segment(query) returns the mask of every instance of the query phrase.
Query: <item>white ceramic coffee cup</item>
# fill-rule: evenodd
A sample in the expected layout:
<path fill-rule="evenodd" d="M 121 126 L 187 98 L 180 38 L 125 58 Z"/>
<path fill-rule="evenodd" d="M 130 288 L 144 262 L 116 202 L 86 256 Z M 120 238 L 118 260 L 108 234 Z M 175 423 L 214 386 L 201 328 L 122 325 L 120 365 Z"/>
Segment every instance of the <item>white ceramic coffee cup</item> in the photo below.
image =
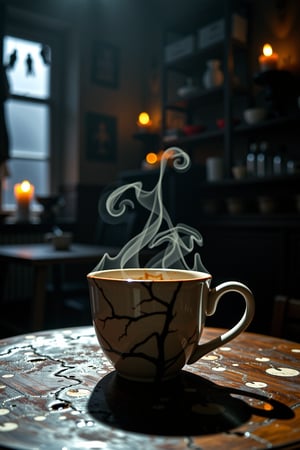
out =
<path fill-rule="evenodd" d="M 247 327 L 253 318 L 255 306 L 252 293 L 244 284 L 232 281 L 223 283 L 213 289 L 210 289 L 211 275 L 201 272 L 172 269 L 140 269 L 118 269 L 93 272 L 87 275 L 94 328 L 100 345 L 104 353 L 121 376 L 133 380 L 151 382 L 170 378 L 176 376 L 185 364 L 192 364 L 209 352 L 233 339 Z M 220 299 L 224 294 L 231 291 L 239 292 L 245 301 L 245 311 L 243 316 L 235 326 L 211 341 L 202 344 L 200 340 L 206 317 L 214 314 Z"/>

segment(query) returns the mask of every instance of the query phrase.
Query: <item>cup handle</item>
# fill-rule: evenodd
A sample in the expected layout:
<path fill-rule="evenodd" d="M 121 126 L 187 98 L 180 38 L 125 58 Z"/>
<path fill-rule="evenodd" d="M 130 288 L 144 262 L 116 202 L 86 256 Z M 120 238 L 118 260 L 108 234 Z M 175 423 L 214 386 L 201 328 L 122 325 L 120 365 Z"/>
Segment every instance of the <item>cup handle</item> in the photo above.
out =
<path fill-rule="evenodd" d="M 247 328 L 253 318 L 255 310 L 255 304 L 253 295 L 249 288 L 243 284 L 238 282 L 230 281 L 229 282 L 225 282 L 210 290 L 208 294 L 206 316 L 212 315 L 215 313 L 219 300 L 225 293 L 234 292 L 241 294 L 245 301 L 245 311 L 242 317 L 237 324 L 227 331 L 210 341 L 201 344 L 197 344 L 187 363 L 192 364 L 209 352 L 223 345 L 238 336 L 241 332 Z"/>

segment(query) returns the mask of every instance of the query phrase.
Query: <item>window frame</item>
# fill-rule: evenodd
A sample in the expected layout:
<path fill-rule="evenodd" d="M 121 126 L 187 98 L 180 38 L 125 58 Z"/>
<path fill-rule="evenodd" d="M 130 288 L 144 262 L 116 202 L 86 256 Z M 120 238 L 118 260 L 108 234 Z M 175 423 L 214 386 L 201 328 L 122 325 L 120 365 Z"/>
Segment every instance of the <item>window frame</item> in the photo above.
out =
<path fill-rule="evenodd" d="M 62 182 L 62 174 L 63 154 L 62 150 L 64 139 L 63 131 L 64 109 L 64 105 L 62 93 L 64 89 L 64 78 L 63 76 L 67 62 L 64 57 L 64 53 L 66 36 L 66 25 L 59 21 L 23 11 L 8 8 L 7 19 L 5 29 L 5 36 L 13 36 L 22 39 L 32 41 L 41 42 L 48 45 L 51 49 L 50 97 L 43 99 L 32 97 L 9 93 L 8 99 L 19 100 L 39 104 L 47 104 L 49 107 L 49 132 L 48 136 L 49 154 L 48 162 L 49 166 L 49 190 L 48 194 L 54 194 L 59 192 Z M 3 204 L 3 209 L 10 209 L 7 205 Z"/>

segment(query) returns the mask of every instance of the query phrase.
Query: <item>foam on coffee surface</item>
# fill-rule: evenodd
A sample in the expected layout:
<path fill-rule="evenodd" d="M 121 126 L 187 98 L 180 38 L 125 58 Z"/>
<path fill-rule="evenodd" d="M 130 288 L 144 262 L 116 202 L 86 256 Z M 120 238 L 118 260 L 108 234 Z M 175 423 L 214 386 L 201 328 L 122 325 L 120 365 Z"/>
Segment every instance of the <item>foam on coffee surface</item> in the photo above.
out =
<path fill-rule="evenodd" d="M 130 281 L 146 281 L 150 282 L 169 281 L 176 281 L 192 279 L 201 279 L 201 280 L 210 278 L 209 274 L 201 272 L 189 270 L 169 269 L 128 268 L 129 269 L 120 269 L 104 270 L 92 273 L 92 275 L 98 278 L 116 280 L 123 281 L 121 280 Z"/>

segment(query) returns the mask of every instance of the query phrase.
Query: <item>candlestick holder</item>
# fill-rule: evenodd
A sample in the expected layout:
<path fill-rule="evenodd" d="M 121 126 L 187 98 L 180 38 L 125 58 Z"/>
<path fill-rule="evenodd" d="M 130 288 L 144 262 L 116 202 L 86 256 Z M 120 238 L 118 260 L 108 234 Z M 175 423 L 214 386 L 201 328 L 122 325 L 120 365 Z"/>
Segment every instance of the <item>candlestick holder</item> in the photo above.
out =
<path fill-rule="evenodd" d="M 26 204 L 18 203 L 16 209 L 16 222 L 21 223 L 26 223 L 30 222 L 30 211 L 29 204 Z"/>
<path fill-rule="evenodd" d="M 270 117 L 274 117 L 281 116 L 286 114 L 291 97 L 294 91 L 294 87 L 293 85 L 294 81 L 292 75 L 289 71 L 283 70 L 267 70 L 258 73 L 254 75 L 254 80 L 256 84 L 264 87 L 265 91 L 265 100 L 267 104 L 268 112 Z"/>

